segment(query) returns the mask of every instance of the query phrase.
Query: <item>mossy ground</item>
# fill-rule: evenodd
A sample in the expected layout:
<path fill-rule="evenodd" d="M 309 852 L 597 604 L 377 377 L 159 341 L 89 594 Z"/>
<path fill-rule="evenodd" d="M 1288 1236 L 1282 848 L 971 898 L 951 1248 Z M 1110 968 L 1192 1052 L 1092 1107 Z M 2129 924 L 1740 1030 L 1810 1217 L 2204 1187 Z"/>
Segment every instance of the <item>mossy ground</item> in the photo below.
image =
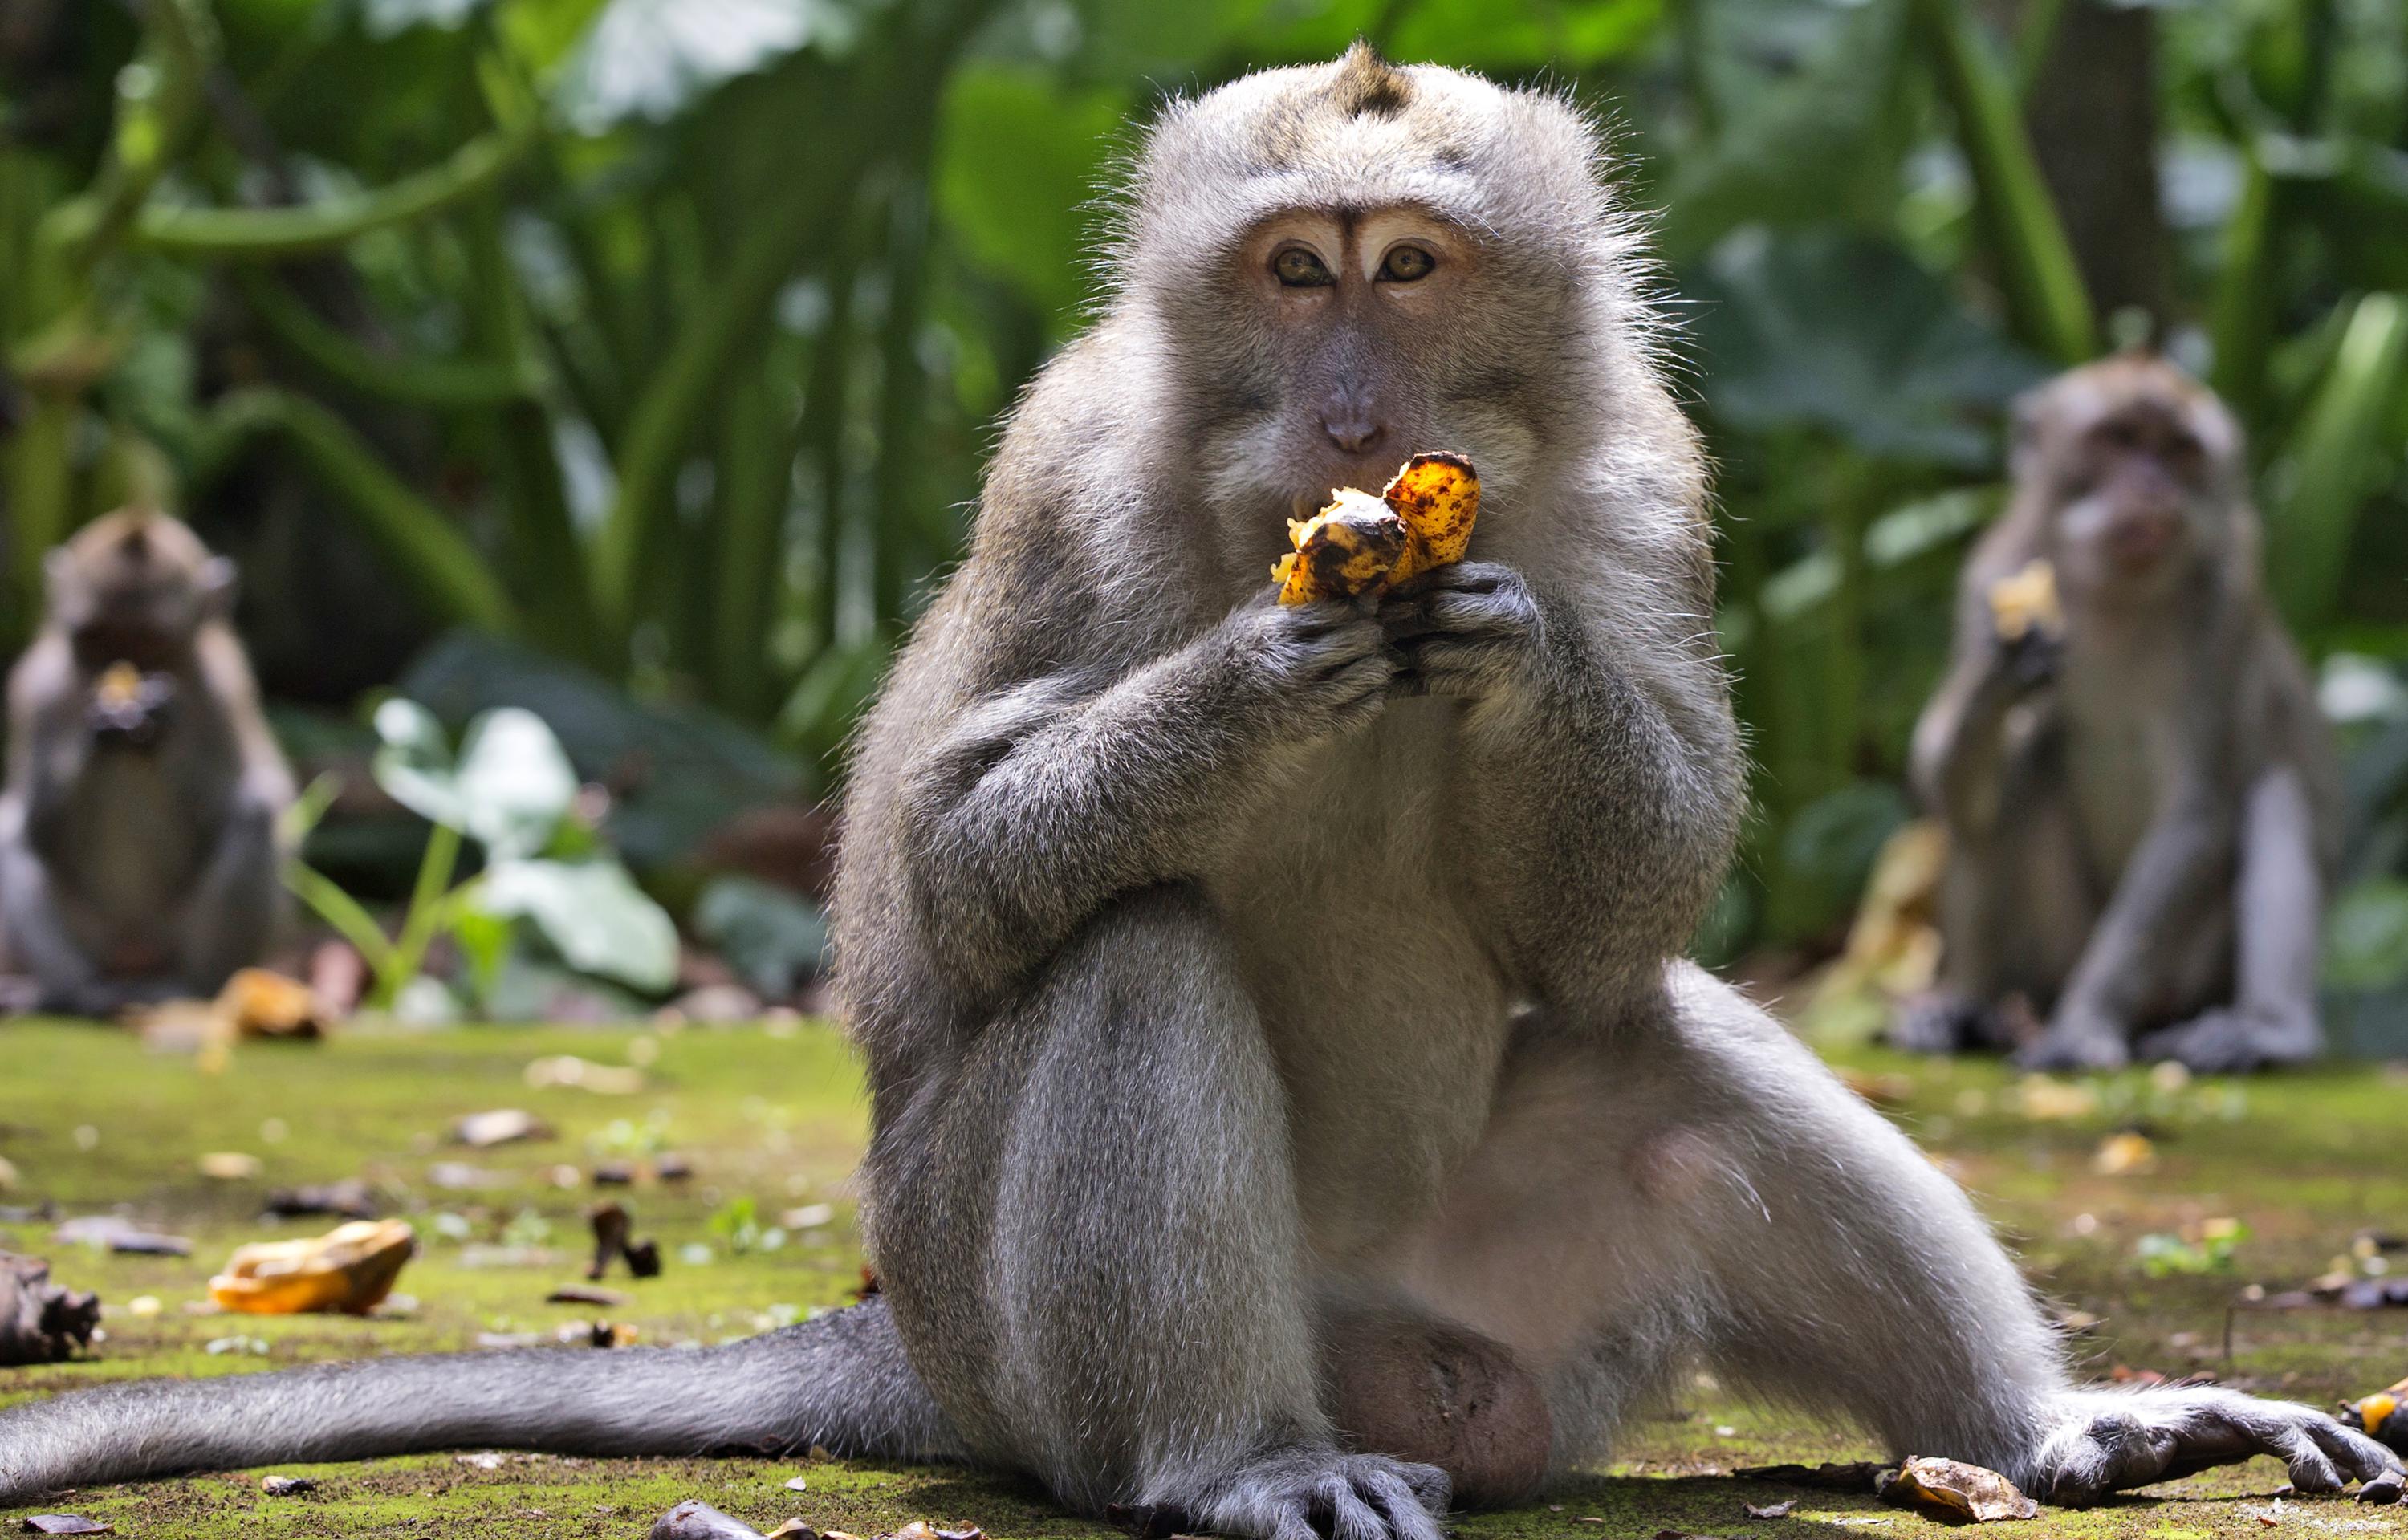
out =
<path fill-rule="evenodd" d="M 433 1034 L 351 1033 L 322 1046 L 246 1048 L 218 1077 L 104 1028 L 23 1021 L 0 1028 L 0 1150 L 20 1175 L 0 1204 L 52 1203 L 65 1215 L 118 1211 L 196 1243 L 191 1259 L 112 1256 L 50 1241 L 48 1222 L 0 1224 L 0 1247 L 51 1258 L 61 1281 L 105 1296 L 107 1340 L 83 1362 L 0 1372 L 0 1405 L 116 1377 L 227 1374 L 315 1360 L 472 1346 L 480 1333 L 543 1331 L 598 1312 L 542 1303 L 551 1288 L 580 1276 L 591 1188 L 566 1176 L 654 1145 L 687 1155 L 696 1173 L 686 1184 L 639 1186 L 623 1197 L 668 1265 L 610 1318 L 637 1325 L 646 1342 L 710 1341 L 746 1334 L 848 1296 L 861 1265 L 847 1178 L 866 1124 L 857 1078 L 839 1040 L 821 1027 L 683 1032 L 460 1030 Z M 2036 1120 L 1998 1064 L 1909 1062 L 1856 1052 L 1850 1066 L 1887 1077 L 1892 1114 L 1973 1191 L 2017 1247 L 2035 1282 L 2067 1308 L 2102 1318 L 2083 1343 L 2097 1370 L 2193 1371 L 2325 1405 L 2408 1375 L 2408 1313 L 2229 1313 L 2242 1285 L 2296 1286 L 2367 1230 L 2408 1231 L 2408 1077 L 2370 1066 L 2165 1090 L 2137 1073 L 2095 1081 L 2096 1107 Z M 638 1536 L 674 1502 L 696 1496 L 767 1529 L 786 1517 L 872 1535 L 913 1518 L 975 1521 L 997 1538 L 1111 1533 L 1059 1515 L 1027 1484 L 960 1473 L 836 1462 L 510 1459 L 488 1469 L 442 1455 L 309 1470 L 324 1483 L 308 1497 L 266 1499 L 253 1472 L 81 1492 L 48 1504 L 144 1536 Z M 1542 1505 L 1464 1519 L 1468 1540 L 1651 1536 L 1665 1529 L 1783 1540 L 1858 1531 L 1911 1540 L 1935 1526 L 1876 1503 L 1734 1481 L 1717 1474 L 1746 1463 L 1869 1457 L 1848 1432 L 1736 1402 L 1702 1382 L 1670 1416 L 1641 1425 L 1616 1465 Z M 212 1269 L 243 1240 L 315 1233 L 317 1219 L 265 1225 L 256 1216 L 265 1187 L 365 1176 L 418 1226 L 423 1249 L 399 1284 L 417 1307 L 401 1319 L 260 1319 L 195 1313 Z M 2079 1514 L 2052 1511 L 2014 1533 L 2028 1539 L 2194 1540 L 2288 1530 L 2408 1534 L 2408 1511 L 2272 1500 L 2283 1472 L 2265 1460 Z M 2135 1255 L 2143 1234 L 2179 1234 L 2225 1217 L 2248 1226 L 2230 1272 L 2152 1279 Z M 497 1106 L 524 1106 L 553 1125 L 557 1138 L 472 1152 L 439 1142 L 454 1117 Z M 624 1097 L 524 1083 L 529 1062 L 556 1053 L 645 1068 L 645 1090 Z M 834 1219 L 770 1248 L 733 1249 L 728 1205 L 749 1199 L 762 1226 L 797 1206 L 830 1204 Z M 2106 1134 L 2137 1123 L 2155 1138 L 2155 1168 L 2130 1176 L 2097 1175 L 2092 1156 Z M 245 1151 L 265 1163 L 258 1180 L 210 1181 L 196 1164 L 209 1151 Z M 500 1185 L 466 1191 L 437 1188 L 430 1168 L 446 1161 L 481 1167 Z M 1803 1495 L 1793 1518 L 1751 1521 L 1742 1504 Z M 1899 1355 L 1914 1359 L 1913 1322 L 1900 1322 Z"/>

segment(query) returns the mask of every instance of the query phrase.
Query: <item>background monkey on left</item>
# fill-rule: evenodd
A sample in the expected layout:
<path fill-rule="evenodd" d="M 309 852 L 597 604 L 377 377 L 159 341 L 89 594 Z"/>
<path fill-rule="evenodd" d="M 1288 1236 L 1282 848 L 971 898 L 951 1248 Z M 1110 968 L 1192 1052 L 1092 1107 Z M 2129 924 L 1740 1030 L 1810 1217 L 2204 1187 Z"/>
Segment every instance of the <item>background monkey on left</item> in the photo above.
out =
<path fill-rule="evenodd" d="M 236 969 L 260 962 L 271 943 L 280 905 L 276 824 L 294 796 L 293 779 L 262 716 L 255 681 L 230 620 L 236 570 L 175 518 L 136 507 L 93 521 L 47 558 L 48 615 L 42 631 L 9 676 L 7 780 L 0 797 L 0 939 L 16 969 L 33 977 L 35 1008 L 96 1017 L 161 998 L 213 994 Z"/>

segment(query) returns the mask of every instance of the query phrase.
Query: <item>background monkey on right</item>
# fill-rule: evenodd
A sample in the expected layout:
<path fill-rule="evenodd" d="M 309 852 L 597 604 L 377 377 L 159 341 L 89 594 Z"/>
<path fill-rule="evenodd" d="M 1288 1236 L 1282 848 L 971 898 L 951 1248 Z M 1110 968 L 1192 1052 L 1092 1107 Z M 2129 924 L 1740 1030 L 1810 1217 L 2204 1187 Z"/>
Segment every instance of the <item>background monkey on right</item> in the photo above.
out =
<path fill-rule="evenodd" d="M 1899 1046 L 1932 1051 L 2013 1045 L 2030 1068 L 2115 1067 L 2137 1056 L 2215 1073 L 2306 1061 L 2323 1048 L 2316 996 L 2321 901 L 2339 858 L 2338 769 L 2307 670 L 2263 592 L 2260 522 L 2248 492 L 2241 429 L 2213 393 L 2154 354 L 2131 351 L 2073 370 L 2036 392 L 2019 408 L 2010 506 L 1971 554 L 1961 579 L 1952 671 L 1914 733 L 1914 786 L 1951 836 L 1939 908 L 1944 952 L 1938 990 L 1902 1009 L 1893 1034 Z M 2017 995 L 2046 1023 L 2035 1037 L 2014 1045 Z M 2005 604 L 2002 582 L 2040 604 Z"/>

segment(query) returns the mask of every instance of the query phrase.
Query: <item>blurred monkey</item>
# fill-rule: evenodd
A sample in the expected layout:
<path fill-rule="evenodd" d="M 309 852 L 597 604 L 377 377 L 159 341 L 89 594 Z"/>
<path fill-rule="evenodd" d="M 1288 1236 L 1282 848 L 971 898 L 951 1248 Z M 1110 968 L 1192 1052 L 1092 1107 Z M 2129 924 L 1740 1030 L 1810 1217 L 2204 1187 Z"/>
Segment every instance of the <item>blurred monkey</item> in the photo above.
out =
<path fill-rule="evenodd" d="M 126 509 L 95 520 L 46 558 L 47 623 L 8 677 L 8 764 L 0 801 L 0 930 L 16 966 L 33 977 L 36 1008 L 97 1017 L 158 998 L 213 994 L 235 970 L 262 961 L 280 906 L 275 822 L 294 795 L 290 775 L 263 719 L 251 673 L 229 620 L 236 572 L 178 520 L 150 509 Z"/>
<path fill-rule="evenodd" d="M 2008 1043 L 2016 995 L 2047 1023 L 2019 1052 L 2033 1068 L 2110 1067 L 2138 1057 L 2176 1060 L 2197 1071 L 2230 1071 L 2308 1060 L 2323 1046 L 2315 995 L 2321 896 L 2338 861 L 2337 770 L 2308 674 L 2262 591 L 2260 536 L 2237 423 L 2209 392 L 2155 355 L 2129 352 L 2068 373 L 2021 406 L 2010 508 L 1971 554 L 1961 585 L 1954 669 L 1916 728 L 1913 756 L 1918 791 L 1950 829 L 1952 853 L 1942 893 L 1942 974 L 1939 992 L 1903 1010 L 1895 1034 L 1903 1046 L 1933 1050 Z M 2000 625 L 2004 593 L 2036 572 L 2060 612 Z"/>

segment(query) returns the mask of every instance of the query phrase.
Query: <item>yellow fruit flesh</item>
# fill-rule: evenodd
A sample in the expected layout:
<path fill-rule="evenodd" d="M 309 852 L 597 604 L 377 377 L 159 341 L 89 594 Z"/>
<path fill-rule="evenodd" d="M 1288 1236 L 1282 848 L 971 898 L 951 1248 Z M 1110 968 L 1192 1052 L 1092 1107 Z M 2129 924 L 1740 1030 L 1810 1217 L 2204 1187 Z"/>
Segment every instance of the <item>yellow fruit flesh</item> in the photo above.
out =
<path fill-rule="evenodd" d="M 1480 487 L 1469 460 L 1452 453 L 1425 453 L 1409 460 L 1378 498 L 1355 489 L 1340 489 L 1312 519 L 1290 521 L 1290 537 L 1297 549 L 1272 565 L 1282 605 L 1296 605 L 1325 598 L 1376 596 L 1411 577 L 1463 559 L 1477 514 Z"/>

